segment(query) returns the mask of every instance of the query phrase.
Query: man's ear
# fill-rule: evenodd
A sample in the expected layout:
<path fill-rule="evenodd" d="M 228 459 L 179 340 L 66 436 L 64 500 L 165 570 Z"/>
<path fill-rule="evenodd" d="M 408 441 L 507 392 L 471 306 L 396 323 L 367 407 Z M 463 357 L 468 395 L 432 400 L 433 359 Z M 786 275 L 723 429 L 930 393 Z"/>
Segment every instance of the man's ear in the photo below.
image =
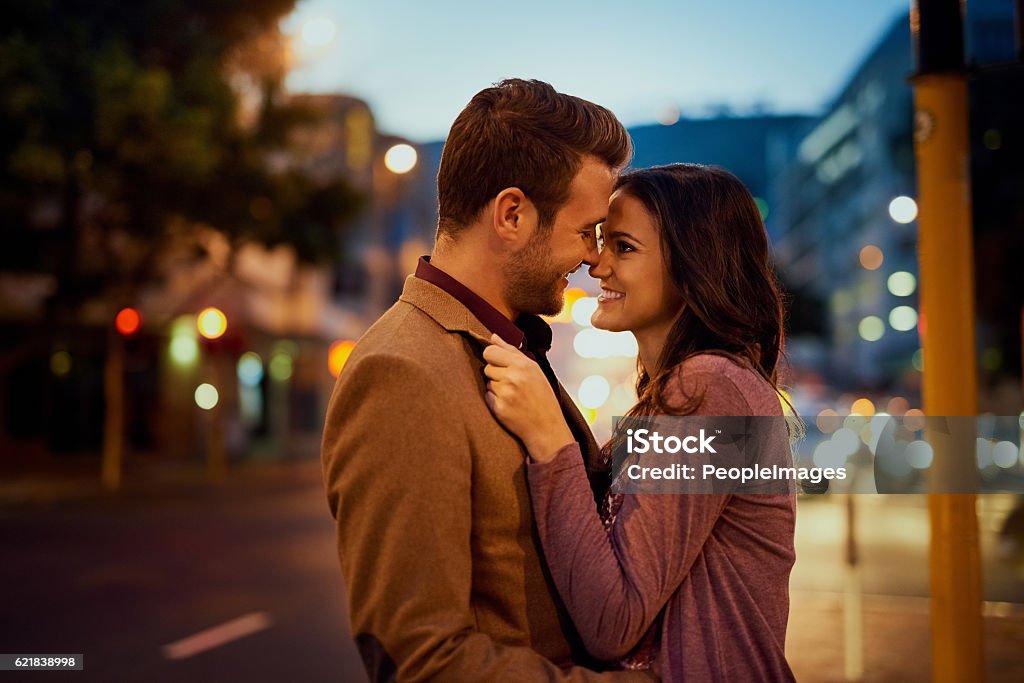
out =
<path fill-rule="evenodd" d="M 521 189 L 515 187 L 503 189 L 496 197 L 493 203 L 492 227 L 496 235 L 502 240 L 511 246 L 519 246 L 531 237 L 536 226 L 537 220 L 537 213 L 533 204 Z"/>

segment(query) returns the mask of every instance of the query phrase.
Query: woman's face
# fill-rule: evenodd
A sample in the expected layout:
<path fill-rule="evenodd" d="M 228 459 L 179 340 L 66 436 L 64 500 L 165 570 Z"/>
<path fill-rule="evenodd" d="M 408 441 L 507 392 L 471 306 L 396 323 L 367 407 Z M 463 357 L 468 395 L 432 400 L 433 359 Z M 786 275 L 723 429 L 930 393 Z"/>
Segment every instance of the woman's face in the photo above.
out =
<path fill-rule="evenodd" d="M 595 327 L 611 331 L 630 331 L 637 335 L 655 332 L 667 334 L 683 305 L 681 296 L 672 282 L 666 267 L 656 223 L 639 200 L 620 190 L 611 195 L 607 220 L 600 227 L 600 252 L 598 264 L 590 268 L 591 276 L 600 279 L 602 292 L 598 298 L 598 307 L 592 318 L 592 323 Z"/>

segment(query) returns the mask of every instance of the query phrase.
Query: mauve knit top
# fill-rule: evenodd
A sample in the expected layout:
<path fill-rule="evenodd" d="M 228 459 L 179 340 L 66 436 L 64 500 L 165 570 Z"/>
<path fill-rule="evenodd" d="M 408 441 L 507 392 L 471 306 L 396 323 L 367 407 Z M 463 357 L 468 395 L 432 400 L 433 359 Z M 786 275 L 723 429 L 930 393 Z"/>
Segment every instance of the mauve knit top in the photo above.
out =
<path fill-rule="evenodd" d="M 794 560 L 795 494 L 625 494 L 607 533 L 597 512 L 577 443 L 564 448 L 549 463 L 528 462 L 527 471 L 532 503 L 545 557 L 558 590 L 589 652 L 601 660 L 614 661 L 629 655 L 660 618 L 660 634 L 653 669 L 668 683 L 717 681 L 734 683 L 794 680 L 784 653 L 789 606 L 789 579 Z M 753 370 L 720 356 L 702 354 L 687 360 L 675 373 L 666 392 L 670 402 L 702 392 L 705 398 L 695 415 L 723 416 L 760 415 L 783 416 L 779 399 L 770 385 Z"/>

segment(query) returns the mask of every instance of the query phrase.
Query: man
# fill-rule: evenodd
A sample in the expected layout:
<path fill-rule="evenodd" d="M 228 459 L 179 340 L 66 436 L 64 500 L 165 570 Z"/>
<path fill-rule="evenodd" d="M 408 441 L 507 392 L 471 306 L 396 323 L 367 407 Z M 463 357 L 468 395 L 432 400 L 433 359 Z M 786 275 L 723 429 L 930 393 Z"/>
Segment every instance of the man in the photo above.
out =
<path fill-rule="evenodd" d="M 569 273 L 597 261 L 595 227 L 604 220 L 615 176 L 631 157 L 631 141 L 621 124 L 603 107 L 555 91 L 546 82 L 506 80 L 477 94 L 454 122 L 444 148 L 438 176 L 439 218 L 435 248 L 407 280 L 400 300 L 369 329 L 354 349 L 337 383 L 328 409 L 323 442 L 323 462 L 328 500 L 337 524 L 338 549 L 348 593 L 352 631 L 371 680 L 522 681 L 651 680 L 636 672 L 597 673 L 573 664 L 588 661 L 542 561 L 525 480 L 525 449 L 492 416 L 486 405 L 482 353 L 493 332 L 530 355 L 542 366 L 589 461 L 597 467 L 597 448 L 583 419 L 554 376 L 545 356 L 552 332 L 537 315 L 559 313 Z"/>

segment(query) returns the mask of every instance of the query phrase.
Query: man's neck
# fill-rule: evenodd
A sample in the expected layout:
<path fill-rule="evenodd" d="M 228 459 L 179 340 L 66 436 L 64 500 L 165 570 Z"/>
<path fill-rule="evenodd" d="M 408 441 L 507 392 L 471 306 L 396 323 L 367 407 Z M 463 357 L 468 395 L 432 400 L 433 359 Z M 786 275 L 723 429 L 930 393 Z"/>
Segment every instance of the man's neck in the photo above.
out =
<path fill-rule="evenodd" d="M 440 253 L 435 249 L 430 256 L 430 264 L 443 271 L 479 296 L 510 320 L 514 321 L 518 316 L 518 312 L 511 309 L 503 296 L 504 282 L 500 266 L 485 258 L 480 258 L 480 253 L 471 249 L 451 247 Z"/>

